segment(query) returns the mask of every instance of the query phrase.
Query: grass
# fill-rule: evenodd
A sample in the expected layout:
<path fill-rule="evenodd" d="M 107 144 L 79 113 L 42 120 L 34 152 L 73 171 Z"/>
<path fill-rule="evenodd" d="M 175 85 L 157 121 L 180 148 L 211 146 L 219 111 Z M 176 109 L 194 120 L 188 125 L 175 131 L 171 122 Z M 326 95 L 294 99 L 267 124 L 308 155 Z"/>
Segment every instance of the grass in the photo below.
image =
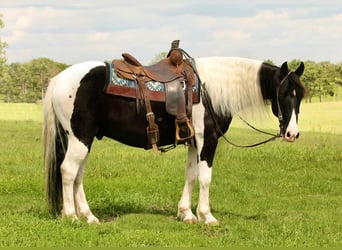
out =
<path fill-rule="evenodd" d="M 177 205 L 183 187 L 186 150 L 181 146 L 165 154 L 154 156 L 151 152 L 129 147 L 108 139 L 95 142 L 88 162 L 85 179 L 85 188 L 91 208 L 103 223 L 99 225 L 88 225 L 84 222 L 72 223 L 49 215 L 44 202 L 41 133 L 41 107 L 37 105 L 17 104 L 0 104 L 0 218 L 0 246 L 139 246 L 221 246 L 317 246 L 342 247 L 342 241 L 342 142 L 342 102 L 303 104 L 300 117 L 301 135 L 300 140 L 292 144 L 283 143 L 279 140 L 257 148 L 245 149 L 234 148 L 221 140 L 215 157 L 211 195 L 212 212 L 220 222 L 220 226 L 212 227 L 201 224 L 187 225 L 176 220 Z M 264 137 L 253 132 L 238 120 L 234 120 L 231 130 L 227 134 L 230 139 L 240 143 L 254 142 Z M 276 119 L 260 124 L 265 129 L 273 129 L 277 127 Z M 198 192 L 196 188 L 193 201 L 194 210 L 197 203 Z"/>

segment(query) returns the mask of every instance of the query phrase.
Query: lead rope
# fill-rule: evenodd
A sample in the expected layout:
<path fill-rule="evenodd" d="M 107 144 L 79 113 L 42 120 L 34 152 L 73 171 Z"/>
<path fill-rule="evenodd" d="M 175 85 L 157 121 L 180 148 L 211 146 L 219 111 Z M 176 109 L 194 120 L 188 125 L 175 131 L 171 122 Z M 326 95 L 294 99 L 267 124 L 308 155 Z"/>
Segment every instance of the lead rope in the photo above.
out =
<path fill-rule="evenodd" d="M 240 116 L 239 117 L 249 126 L 259 132 L 262 133 L 270 135 L 272 135 L 271 137 L 263 141 L 257 143 L 246 145 L 242 145 L 236 144 L 229 140 L 224 134 L 220 128 L 216 119 L 214 115 L 214 113 L 211 101 L 207 91 L 203 82 L 202 84 L 201 82 L 203 96 L 205 99 L 208 105 L 209 113 L 211 117 L 215 124 L 216 128 L 224 140 L 228 143 L 236 147 L 243 148 L 247 148 L 254 147 L 267 143 L 276 139 L 277 138 L 281 137 L 280 134 L 272 134 L 258 129 L 251 125 Z"/>
<path fill-rule="evenodd" d="M 283 137 L 278 133 L 279 134 L 274 134 L 263 131 L 256 128 L 243 119 L 240 115 L 239 117 L 240 119 L 245 122 L 248 126 L 261 133 L 267 134 L 272 136 L 270 138 L 260 142 L 248 145 L 239 145 L 232 142 L 226 137 L 220 128 L 218 124 L 217 120 L 214 115 L 214 112 L 211 101 L 210 96 L 209 96 L 205 86 L 205 83 L 201 81 L 199 74 L 198 74 L 194 60 L 187 52 L 182 49 L 178 49 L 183 52 L 184 56 L 188 59 L 197 77 L 201 87 L 203 91 L 201 91 L 202 97 L 203 98 L 204 98 L 208 105 L 209 113 L 211 117 L 215 124 L 216 128 L 225 141 L 230 144 L 236 147 L 243 148 L 247 148 L 254 147 L 267 143 L 276 139 L 276 138 Z M 289 74 L 282 80 L 281 84 L 286 79 Z M 278 106 L 279 106 L 279 102 L 277 97 Z M 280 107 L 277 108 L 280 110 Z M 278 96 L 278 92 L 277 90 L 277 94 Z M 282 117 L 278 117 L 281 118 L 282 120 Z"/>

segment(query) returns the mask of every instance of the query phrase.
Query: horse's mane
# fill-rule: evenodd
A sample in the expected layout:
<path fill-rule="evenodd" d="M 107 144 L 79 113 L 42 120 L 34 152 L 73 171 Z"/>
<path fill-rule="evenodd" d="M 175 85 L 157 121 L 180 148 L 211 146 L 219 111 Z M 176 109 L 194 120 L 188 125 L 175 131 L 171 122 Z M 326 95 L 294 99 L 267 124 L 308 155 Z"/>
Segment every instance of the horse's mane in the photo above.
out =
<path fill-rule="evenodd" d="M 215 112 L 219 114 L 232 115 L 242 111 L 253 115 L 255 118 L 265 113 L 265 101 L 263 100 L 258 75 L 262 62 L 260 61 L 243 58 L 227 57 L 204 57 L 204 58 L 195 58 L 196 67 L 202 82 L 205 82 L 205 85 L 209 93 Z"/>

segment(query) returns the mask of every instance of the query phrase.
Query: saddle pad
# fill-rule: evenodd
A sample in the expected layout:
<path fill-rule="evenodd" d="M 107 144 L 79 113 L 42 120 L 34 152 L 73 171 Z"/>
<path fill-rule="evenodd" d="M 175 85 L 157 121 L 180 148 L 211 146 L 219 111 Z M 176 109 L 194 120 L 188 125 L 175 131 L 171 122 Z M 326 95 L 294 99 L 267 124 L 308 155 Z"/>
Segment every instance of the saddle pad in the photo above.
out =
<path fill-rule="evenodd" d="M 108 68 L 109 72 L 109 81 L 105 89 L 105 93 L 120 96 L 132 98 L 137 98 L 137 83 L 133 80 L 121 78 L 116 74 L 115 69 L 112 63 L 107 63 Z M 148 91 L 149 91 L 151 101 L 165 102 L 166 94 L 165 83 L 156 81 L 149 81 L 145 83 Z M 196 83 L 193 89 L 193 103 L 199 103 L 199 82 L 196 76 Z"/>
<path fill-rule="evenodd" d="M 113 67 L 112 66 L 111 76 L 110 80 L 111 78 L 110 84 L 113 84 L 126 87 L 135 88 L 138 86 L 134 80 L 125 79 L 118 77 Z M 147 89 L 151 91 L 160 91 L 165 92 L 165 84 L 160 82 L 154 81 L 147 81 L 146 84 Z"/>

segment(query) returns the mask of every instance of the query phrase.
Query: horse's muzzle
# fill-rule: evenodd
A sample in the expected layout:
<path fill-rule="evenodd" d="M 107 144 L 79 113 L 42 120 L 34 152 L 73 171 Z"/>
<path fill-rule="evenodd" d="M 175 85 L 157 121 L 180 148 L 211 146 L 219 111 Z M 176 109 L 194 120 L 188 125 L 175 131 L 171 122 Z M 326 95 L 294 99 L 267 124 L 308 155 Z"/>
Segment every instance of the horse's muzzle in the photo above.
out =
<path fill-rule="evenodd" d="M 299 132 L 296 132 L 294 133 L 290 131 L 287 131 L 284 136 L 284 139 L 288 142 L 293 142 L 297 139 L 299 138 Z"/>

